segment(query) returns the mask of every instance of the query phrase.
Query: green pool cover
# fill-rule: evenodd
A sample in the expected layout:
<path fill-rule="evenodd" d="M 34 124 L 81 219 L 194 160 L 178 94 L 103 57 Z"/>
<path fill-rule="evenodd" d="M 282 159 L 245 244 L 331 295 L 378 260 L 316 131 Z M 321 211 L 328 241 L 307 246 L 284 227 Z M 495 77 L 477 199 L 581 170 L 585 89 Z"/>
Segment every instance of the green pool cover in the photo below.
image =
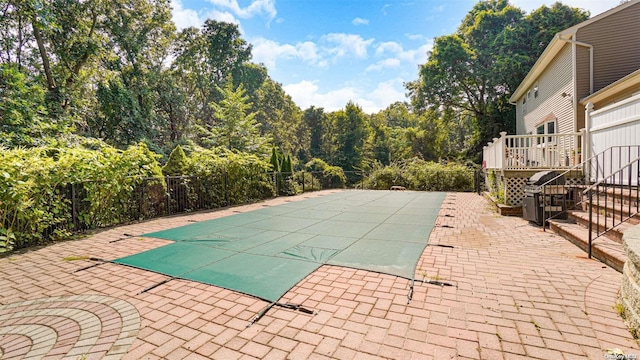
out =
<path fill-rule="evenodd" d="M 356 190 L 340 192 L 325 196 L 294 202 L 143 235 L 147 237 L 167 239 L 176 242 L 159 248 L 115 260 L 115 262 L 160 273 L 177 278 L 192 280 L 234 290 L 266 300 L 275 302 L 296 284 L 323 264 L 337 265 L 389 274 L 409 279 L 413 278 L 418 260 L 427 244 L 429 236 L 446 193 L 405 191 L 401 192 Z"/>

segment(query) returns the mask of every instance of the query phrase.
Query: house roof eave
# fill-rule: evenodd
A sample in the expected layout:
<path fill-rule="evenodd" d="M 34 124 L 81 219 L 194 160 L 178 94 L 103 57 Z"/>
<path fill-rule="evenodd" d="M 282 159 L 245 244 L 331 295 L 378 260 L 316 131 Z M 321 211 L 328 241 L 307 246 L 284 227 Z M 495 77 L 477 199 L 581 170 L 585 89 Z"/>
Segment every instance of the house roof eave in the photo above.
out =
<path fill-rule="evenodd" d="M 538 77 L 561 50 L 566 43 L 560 40 L 560 35 L 566 35 L 563 31 L 555 35 L 549 44 L 528 73 L 518 87 L 513 93 L 509 99 L 509 103 L 515 104 L 519 98 L 521 98 L 531 86 Z"/>
<path fill-rule="evenodd" d="M 509 99 L 509 103 L 514 104 L 523 96 L 533 83 L 555 57 L 565 44 L 562 39 L 568 40 L 569 39 L 576 40 L 575 37 L 579 30 L 610 15 L 636 4 L 640 3 L 640 0 L 632 0 L 608 10 L 590 19 L 584 21 L 571 27 L 556 33 L 547 47 L 538 59 L 529 72 Z"/>

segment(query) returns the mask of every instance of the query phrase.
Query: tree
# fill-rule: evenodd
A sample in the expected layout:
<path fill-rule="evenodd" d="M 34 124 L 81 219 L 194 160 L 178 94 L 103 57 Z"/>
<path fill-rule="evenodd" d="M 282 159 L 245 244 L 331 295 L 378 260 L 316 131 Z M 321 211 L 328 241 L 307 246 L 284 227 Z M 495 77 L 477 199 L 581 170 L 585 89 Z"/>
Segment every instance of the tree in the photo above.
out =
<path fill-rule="evenodd" d="M 280 160 L 278 154 L 278 152 L 275 147 L 272 147 L 271 155 L 270 159 L 270 163 L 272 167 L 274 172 L 280 172 L 281 170 Z"/>
<path fill-rule="evenodd" d="M 156 103 L 155 109 L 156 125 L 159 129 L 158 146 L 172 148 L 176 143 L 187 140 L 191 133 L 193 122 L 187 106 L 187 96 L 186 89 L 182 88 L 177 80 L 177 76 L 174 70 L 170 69 L 164 69 L 160 72 L 156 86 L 154 87 Z"/>
<path fill-rule="evenodd" d="M 158 120 L 155 116 L 156 94 L 154 90 L 158 84 L 163 65 L 169 54 L 168 48 L 172 40 L 175 28 L 171 20 L 171 10 L 168 0 L 136 0 L 132 1 L 118 0 L 110 3 L 105 16 L 104 28 L 106 39 L 106 46 L 111 50 L 103 62 L 105 70 L 98 82 L 97 97 L 99 110 L 94 118 L 87 119 L 87 133 L 103 138 L 108 143 L 121 147 L 146 139 L 154 139 L 159 129 Z"/>
<path fill-rule="evenodd" d="M 13 147 L 34 145 L 45 136 L 55 136 L 57 132 L 51 132 L 46 120 L 46 112 L 44 100 L 45 90 L 37 84 L 30 84 L 24 74 L 17 70 L 16 66 L 1 63 L 0 68 L 0 113 L 0 146 Z"/>
<path fill-rule="evenodd" d="M 515 128 L 514 107 L 507 103 L 509 95 L 522 80 L 541 52 L 556 32 L 583 20 L 588 14 L 556 3 L 549 11 L 543 7 L 526 18 L 521 10 L 510 5 L 507 0 L 487 0 L 478 2 L 464 19 L 456 33 L 436 38 L 433 49 L 429 54 L 428 62 L 421 67 L 418 80 L 406 85 L 416 110 L 423 112 L 430 108 L 452 111 L 458 114 L 457 119 L 472 119 L 471 125 L 479 131 L 467 149 L 467 156 L 479 160 L 482 146 L 501 131 L 513 132 Z"/>
<path fill-rule="evenodd" d="M 334 164 L 342 168 L 346 171 L 352 171 L 357 169 L 361 164 L 364 157 L 364 146 L 369 130 L 367 121 L 367 117 L 359 106 L 349 101 L 344 109 L 333 113 L 332 114 L 333 125 L 335 129 L 340 129 L 334 135 L 333 142 L 336 150 Z"/>
<path fill-rule="evenodd" d="M 69 128 L 78 119 L 77 110 L 84 101 L 86 93 L 90 87 L 86 81 L 86 75 L 92 72 L 86 69 L 92 67 L 100 51 L 100 35 L 98 31 L 99 15 L 102 11 L 102 0 L 91 0 L 80 2 L 69 0 L 53 0 L 45 2 L 30 0 L 0 1 L 1 12 L 0 21 L 1 46 L 0 59 L 2 63 L 15 65 L 17 70 L 28 76 L 30 81 L 37 80 L 45 90 L 45 105 L 47 109 L 46 118 L 59 129 Z"/>
<path fill-rule="evenodd" d="M 303 122 L 309 130 L 309 153 L 311 158 L 319 158 L 323 156 L 323 141 L 324 129 L 327 118 L 323 108 L 317 108 L 312 106 L 303 112 L 302 119 Z"/>
<path fill-rule="evenodd" d="M 184 151 L 179 144 L 170 154 L 168 161 L 162 169 L 163 176 L 177 176 L 186 175 L 189 167 L 188 159 Z"/>
<path fill-rule="evenodd" d="M 200 133 L 204 137 L 201 139 L 206 145 L 213 146 L 220 146 L 228 149 L 243 152 L 265 154 L 270 142 L 270 138 L 260 135 L 260 126 L 255 120 L 255 113 L 246 114 L 251 105 L 248 100 L 242 85 L 234 90 L 232 81 L 227 81 L 224 88 L 217 88 L 224 97 L 219 103 L 210 103 L 216 119 L 216 124 L 211 127 L 199 126 Z"/>
<path fill-rule="evenodd" d="M 251 46 L 242 39 L 237 25 L 213 20 L 206 20 L 201 30 L 193 27 L 184 29 L 178 34 L 173 54 L 175 59 L 171 67 L 175 70 L 176 80 L 188 95 L 186 99 L 188 117 L 194 121 L 198 120 L 208 126 L 212 126 L 214 121 L 208 105 L 213 102 L 219 102 L 222 98 L 222 94 L 216 91 L 216 86 L 223 88 L 227 79 L 233 79 L 236 87 L 246 80 L 251 79 L 251 84 L 246 84 L 245 89 L 252 91 L 259 88 L 266 77 L 266 69 L 249 63 L 251 56 Z"/>
<path fill-rule="evenodd" d="M 496 45 L 502 48 L 497 64 L 497 75 L 504 78 L 503 82 L 507 86 L 510 93 L 514 91 L 545 49 L 555 34 L 567 28 L 589 19 L 589 12 L 580 9 L 567 6 L 557 1 L 551 7 L 543 6 L 531 12 L 513 26 L 507 28 L 496 37 Z"/>
<path fill-rule="evenodd" d="M 285 93 L 280 84 L 267 77 L 257 91 L 257 106 L 253 106 L 256 116 L 256 121 L 261 124 L 261 131 L 263 135 L 269 134 L 273 139 L 273 143 L 285 153 L 293 154 L 297 153 L 306 146 L 307 141 L 304 135 L 300 137 L 298 135 L 302 131 L 301 112 L 290 96 Z"/>

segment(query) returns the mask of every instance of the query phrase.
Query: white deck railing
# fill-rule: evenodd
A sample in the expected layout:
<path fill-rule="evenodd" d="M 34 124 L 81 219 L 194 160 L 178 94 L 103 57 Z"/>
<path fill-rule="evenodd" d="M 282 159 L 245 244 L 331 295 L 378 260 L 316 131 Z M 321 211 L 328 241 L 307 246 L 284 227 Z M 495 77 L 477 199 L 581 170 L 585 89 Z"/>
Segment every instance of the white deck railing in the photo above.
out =
<path fill-rule="evenodd" d="M 483 149 L 483 168 L 488 169 L 513 170 L 536 169 L 569 169 L 581 163 L 582 133 L 573 133 L 538 135 L 507 135 L 503 131 L 500 138 L 496 138 Z"/>

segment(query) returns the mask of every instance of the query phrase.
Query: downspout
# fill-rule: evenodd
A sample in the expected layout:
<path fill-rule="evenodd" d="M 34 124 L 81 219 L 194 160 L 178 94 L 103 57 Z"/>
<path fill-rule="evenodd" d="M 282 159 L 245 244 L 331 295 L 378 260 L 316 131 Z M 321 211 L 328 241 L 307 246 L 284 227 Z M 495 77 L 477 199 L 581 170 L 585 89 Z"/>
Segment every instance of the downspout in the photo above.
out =
<path fill-rule="evenodd" d="M 590 90 L 589 95 L 593 94 L 594 90 L 594 49 L 593 45 L 586 43 L 570 39 L 567 39 L 562 37 L 558 37 L 559 40 L 569 43 L 588 48 L 590 56 L 589 62 L 590 66 Z M 574 99 L 578 100 L 576 96 L 578 94 L 574 94 Z"/>
<path fill-rule="evenodd" d="M 589 95 L 593 94 L 594 90 L 594 49 L 593 45 L 587 43 L 574 40 L 570 38 L 563 38 L 562 36 L 558 36 L 558 40 L 569 43 L 575 46 L 580 46 L 585 47 L 589 49 L 589 81 L 590 79 Z M 575 71 L 577 63 L 575 50 L 574 52 L 573 59 L 574 77 L 573 102 L 574 123 L 574 127 L 573 131 L 576 132 L 578 131 L 577 126 L 577 116 L 579 100 L 577 92 L 577 75 Z M 569 36 L 574 38 L 575 33 Z M 588 134 L 589 129 L 586 129 Z"/>

